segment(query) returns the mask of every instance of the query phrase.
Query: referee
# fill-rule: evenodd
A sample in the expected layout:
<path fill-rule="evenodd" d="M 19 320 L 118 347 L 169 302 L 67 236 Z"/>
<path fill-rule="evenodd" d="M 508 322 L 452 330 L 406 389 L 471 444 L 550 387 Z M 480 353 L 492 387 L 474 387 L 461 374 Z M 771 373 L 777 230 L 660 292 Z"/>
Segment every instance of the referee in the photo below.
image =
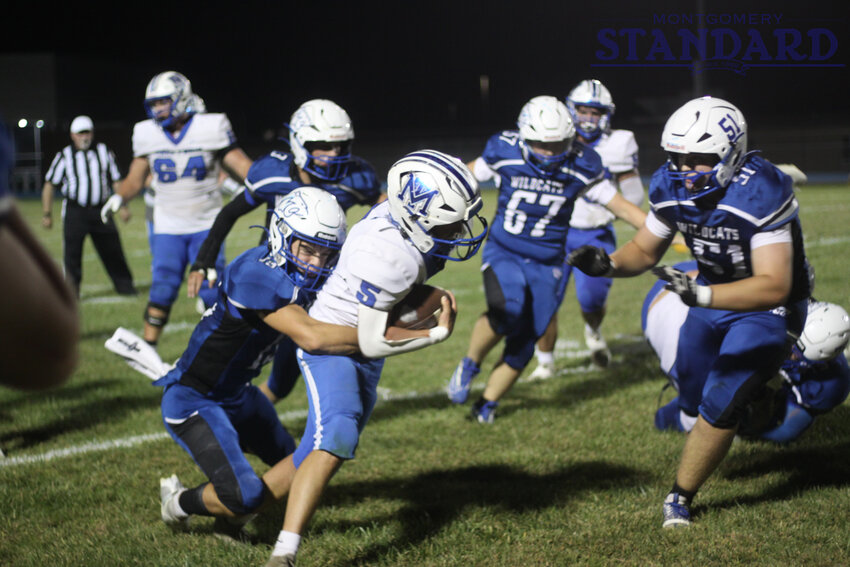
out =
<path fill-rule="evenodd" d="M 118 231 L 112 217 L 105 223 L 101 220 L 100 209 L 112 194 L 112 184 L 121 178 L 113 152 L 103 143 L 92 144 L 93 134 L 93 121 L 85 115 L 74 118 L 69 131 L 72 143 L 56 154 L 46 174 L 42 194 L 43 215 L 42 226 L 48 229 L 52 228 L 52 204 L 55 188 L 61 185 L 63 229 L 63 257 L 65 276 L 75 289 L 78 299 L 82 275 L 82 255 L 85 236 L 90 235 L 95 248 L 117 292 L 123 295 L 136 295 L 137 291 L 133 285 L 132 276 L 124 255 Z M 130 211 L 125 207 L 119 212 L 123 221 L 129 220 Z"/>

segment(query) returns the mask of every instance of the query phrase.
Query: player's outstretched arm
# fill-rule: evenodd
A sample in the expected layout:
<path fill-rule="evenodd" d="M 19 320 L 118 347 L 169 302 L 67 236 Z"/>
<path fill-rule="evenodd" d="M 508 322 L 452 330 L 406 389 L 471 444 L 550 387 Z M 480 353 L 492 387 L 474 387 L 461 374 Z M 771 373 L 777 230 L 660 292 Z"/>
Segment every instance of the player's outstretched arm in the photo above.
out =
<path fill-rule="evenodd" d="M 361 304 L 358 313 L 358 336 L 361 353 L 370 358 L 382 358 L 420 349 L 446 340 L 452 333 L 457 310 L 456 298 L 449 291 L 447 296 L 442 298 L 442 307 L 437 326 L 430 329 L 415 330 L 405 329 L 398 327 L 387 327 L 389 312 L 377 310 Z"/>
<path fill-rule="evenodd" d="M 117 186 L 114 193 L 107 201 L 101 210 L 101 218 L 105 224 L 109 216 L 117 212 L 142 191 L 150 171 L 149 164 L 146 157 L 135 157 L 131 163 L 129 171 L 127 175 Z"/>
<path fill-rule="evenodd" d="M 290 304 L 276 311 L 266 314 L 262 317 L 264 322 L 278 331 L 290 337 L 299 347 L 308 352 L 315 354 L 350 355 L 359 352 L 357 333 L 355 328 L 321 322 L 309 316 L 305 310 L 299 305 Z"/>

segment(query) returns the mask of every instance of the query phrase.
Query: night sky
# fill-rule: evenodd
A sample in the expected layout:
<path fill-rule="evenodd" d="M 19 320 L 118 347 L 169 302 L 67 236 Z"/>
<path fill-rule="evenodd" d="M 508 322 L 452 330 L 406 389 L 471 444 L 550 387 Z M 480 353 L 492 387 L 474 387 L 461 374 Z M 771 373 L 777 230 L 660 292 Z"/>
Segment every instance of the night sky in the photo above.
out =
<path fill-rule="evenodd" d="M 242 2 L 191 8 L 151 3 L 132 9 L 130 18 L 71 2 L 55 7 L 11 8 L 18 32 L 0 40 L 3 53 L 56 53 L 57 61 L 58 116 L 65 121 L 82 112 L 98 120 L 131 124 L 144 118 L 142 100 L 146 82 L 158 71 L 173 69 L 186 74 L 211 111 L 226 111 L 241 139 L 259 139 L 280 127 L 303 100 L 318 97 L 333 99 L 349 111 L 359 138 L 396 132 L 477 136 L 513 126 L 520 107 L 532 96 L 550 94 L 562 97 L 582 78 L 599 78 L 612 90 L 617 106 L 616 127 L 661 127 L 668 114 L 695 94 L 694 75 L 689 67 L 597 67 L 601 63 L 659 63 L 648 59 L 652 35 L 637 36 L 636 61 L 627 62 L 627 28 L 650 34 L 653 27 L 661 29 L 675 57 L 681 58 L 676 32 L 687 25 L 659 24 L 657 18 L 700 13 L 781 18 L 767 23 L 733 22 L 726 26 L 746 43 L 753 29 L 764 37 L 768 56 L 776 57 L 776 29 L 799 29 L 804 41 L 798 51 L 811 51 L 807 30 L 823 27 L 839 39 L 836 52 L 820 63 L 847 64 L 850 12 L 846 0 L 733 2 L 685 1 L 615 2 L 604 0 L 589 2 L 548 1 L 455 2 Z M 850 119 L 847 67 L 767 67 L 738 72 L 712 69 L 700 74 L 702 93 L 722 96 L 739 105 L 752 124 L 782 121 L 802 126 Z M 614 58 L 599 37 L 604 29 L 613 29 L 621 52 Z M 489 93 L 482 97 L 480 76 L 489 79 Z"/>

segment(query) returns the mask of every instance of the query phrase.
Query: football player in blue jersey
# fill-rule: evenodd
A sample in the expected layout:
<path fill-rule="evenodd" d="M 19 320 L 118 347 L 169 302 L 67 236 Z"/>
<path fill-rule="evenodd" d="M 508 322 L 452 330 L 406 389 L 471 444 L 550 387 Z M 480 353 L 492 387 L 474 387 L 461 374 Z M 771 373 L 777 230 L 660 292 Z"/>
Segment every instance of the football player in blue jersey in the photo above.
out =
<path fill-rule="evenodd" d="M 524 105 L 518 117 L 518 130 L 504 131 L 489 138 L 482 155 L 468 166 L 479 181 L 495 178 L 499 191 L 497 209 L 482 256 L 482 269 L 488 310 L 475 323 L 466 356 L 458 365 L 449 382 L 448 395 L 453 404 L 467 401 L 472 380 L 480 371 L 480 364 L 489 352 L 505 337 L 504 353 L 490 376 L 482 397 L 473 405 L 472 414 L 480 423 L 492 423 L 497 402 L 511 387 L 533 356 L 535 342 L 544 332 L 559 306 L 564 275 L 565 242 L 575 201 L 582 196 L 598 203 L 638 228 L 642 223 L 646 213 L 627 200 L 603 176 L 602 159 L 593 149 L 574 143 L 576 130 L 565 104 L 553 96 L 537 96 Z"/>
<path fill-rule="evenodd" d="M 217 516 L 216 531 L 236 533 L 270 494 L 267 483 L 256 474 L 242 451 L 250 450 L 271 467 L 294 451 L 296 443 L 280 422 L 271 402 L 251 382 L 278 349 L 296 344 L 311 352 L 350 354 L 358 351 L 356 329 L 320 322 L 308 316 L 305 310 L 333 267 L 346 234 L 345 214 L 332 195 L 316 187 L 304 186 L 292 191 L 276 205 L 269 228 L 269 243 L 247 250 L 225 268 L 215 304 L 209 309 L 193 331 L 187 348 L 172 370 L 153 383 L 164 388 L 161 404 L 164 425 L 176 443 L 189 453 L 210 481 L 187 490 L 175 475 L 161 479 L 161 512 L 163 521 L 173 528 L 186 528 L 190 515 Z"/>
<path fill-rule="evenodd" d="M 351 154 L 354 131 L 351 119 L 345 110 L 331 100 L 315 99 L 304 103 L 294 112 L 288 125 L 290 153 L 275 151 L 257 160 L 251 167 L 245 179 L 246 190 L 235 197 L 218 214 L 208 236 L 201 247 L 188 279 L 188 293 L 191 298 L 198 293 L 205 278 L 211 287 L 215 279 L 215 256 L 235 222 L 242 216 L 264 204 L 272 210 L 276 203 L 295 188 L 308 184 L 322 189 L 333 195 L 345 211 L 355 205 L 371 205 L 383 199 L 378 178 L 372 166 L 364 160 Z M 298 376 L 298 366 L 292 350 L 279 349 L 268 381 L 259 387 L 270 400 L 275 401 L 288 395 Z"/>
<path fill-rule="evenodd" d="M 586 246 L 572 252 L 567 261 L 591 276 L 628 277 L 640 274 L 658 264 L 677 231 L 681 232 L 700 269 L 696 280 L 676 268 L 661 265 L 652 271 L 691 308 L 683 324 L 676 358 L 678 373 L 705 384 L 696 422 L 685 443 L 675 482 L 663 504 L 663 527 L 687 526 L 691 522 L 689 506 L 695 494 L 727 454 L 747 404 L 776 373 L 789 353 L 788 336 L 798 337 L 804 326 L 810 292 L 810 275 L 791 178 L 764 159 L 747 150 L 747 124 L 739 108 L 724 100 L 707 96 L 686 103 L 669 117 L 662 134 L 661 145 L 670 157 L 652 176 L 649 192 L 651 210 L 643 226 L 632 239 L 610 255 L 601 248 Z"/>
<path fill-rule="evenodd" d="M 850 392 L 850 369 L 843 351 L 850 340 L 850 317 L 844 309 L 833 303 L 810 301 L 804 329 L 778 373 L 750 405 L 742 418 L 738 431 L 739 436 L 762 439 L 780 443 L 787 443 L 799 437 L 813 422 L 816 416 L 824 414 L 843 402 Z M 696 422 L 704 384 L 693 380 L 694 376 L 680 373 L 676 364 L 679 330 L 690 308 L 675 294 L 664 289 L 665 281 L 660 279 L 645 297 L 642 314 L 642 325 L 646 338 L 661 362 L 661 368 L 678 394 L 670 402 L 658 409 L 655 415 L 655 428 L 689 432 Z M 674 266 L 694 278 L 697 274 L 696 261 L 680 262 Z"/>

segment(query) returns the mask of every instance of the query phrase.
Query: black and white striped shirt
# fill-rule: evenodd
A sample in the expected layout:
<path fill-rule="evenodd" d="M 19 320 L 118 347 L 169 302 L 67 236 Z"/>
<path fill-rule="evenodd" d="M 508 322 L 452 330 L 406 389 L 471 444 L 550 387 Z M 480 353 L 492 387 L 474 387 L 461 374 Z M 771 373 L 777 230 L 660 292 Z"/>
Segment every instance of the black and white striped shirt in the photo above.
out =
<path fill-rule="evenodd" d="M 121 177 L 112 151 L 104 143 L 98 143 L 87 150 L 76 150 L 73 145 L 67 146 L 56 154 L 45 176 L 45 180 L 57 186 L 61 185 L 61 194 L 67 199 L 81 206 L 91 206 L 102 205 L 112 195 L 112 183 Z"/>

